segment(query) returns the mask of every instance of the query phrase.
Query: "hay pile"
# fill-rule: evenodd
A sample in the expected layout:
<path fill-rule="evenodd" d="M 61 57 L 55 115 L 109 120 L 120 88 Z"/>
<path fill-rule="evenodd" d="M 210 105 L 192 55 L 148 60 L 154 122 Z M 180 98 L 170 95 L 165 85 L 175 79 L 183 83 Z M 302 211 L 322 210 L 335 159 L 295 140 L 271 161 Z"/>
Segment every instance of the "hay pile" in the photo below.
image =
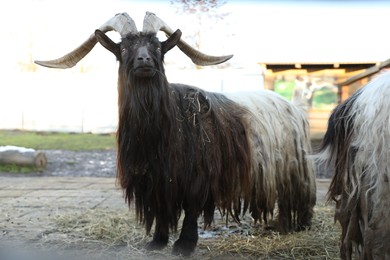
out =
<path fill-rule="evenodd" d="M 315 207 L 315 215 L 313 220 L 313 224 L 310 230 L 283 235 L 270 229 L 260 228 L 253 228 L 247 236 L 240 234 L 232 234 L 228 236 L 220 237 L 213 239 L 200 240 L 199 247 L 204 247 L 209 248 L 210 258 L 225 256 L 232 256 L 250 258 L 256 259 L 260 258 L 273 259 L 339 259 L 339 245 L 340 229 L 338 224 L 334 224 L 333 217 L 334 211 L 332 206 L 319 205 Z"/>
<path fill-rule="evenodd" d="M 306 231 L 284 235 L 262 226 L 254 227 L 250 221 L 246 222 L 245 218 L 240 225 L 233 224 L 227 228 L 224 219 L 218 218 L 211 229 L 206 231 L 200 230 L 200 236 L 197 248 L 192 258 L 210 259 L 249 258 L 257 259 L 261 258 L 272 259 L 339 259 L 339 245 L 340 229 L 338 224 L 333 222 L 334 207 L 321 204 L 315 207 L 312 229 Z M 149 252 L 144 249 L 145 244 L 151 240 L 151 236 L 146 236 L 143 227 L 136 222 L 133 212 L 119 211 L 90 210 L 76 215 L 62 215 L 56 217 L 57 231 L 66 235 L 65 244 L 81 247 L 86 246 L 95 251 L 104 251 L 110 254 L 116 253 L 116 258 L 120 260 L 119 251 L 127 259 L 155 258 L 162 259 L 179 259 L 171 254 L 172 246 L 179 234 L 172 234 L 167 248 L 161 251 Z"/>

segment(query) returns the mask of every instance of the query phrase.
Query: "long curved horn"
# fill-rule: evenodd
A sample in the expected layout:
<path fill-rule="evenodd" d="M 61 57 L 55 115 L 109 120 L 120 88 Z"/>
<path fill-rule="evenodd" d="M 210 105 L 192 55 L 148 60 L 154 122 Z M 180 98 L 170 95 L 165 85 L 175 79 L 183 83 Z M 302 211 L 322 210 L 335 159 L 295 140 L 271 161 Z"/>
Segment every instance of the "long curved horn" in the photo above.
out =
<path fill-rule="evenodd" d="M 226 61 L 233 57 L 233 55 L 221 56 L 215 56 L 207 55 L 195 49 L 185 42 L 181 38 L 177 45 L 195 64 L 203 66 L 211 65 L 215 65 Z M 143 23 L 143 32 L 154 32 L 156 33 L 161 30 L 162 31 L 169 36 L 173 34 L 173 30 L 163 21 L 153 13 L 149 12 L 146 12 Z"/>
<path fill-rule="evenodd" d="M 94 33 L 87 40 L 78 47 L 69 53 L 60 58 L 54 60 L 44 61 L 34 61 L 36 64 L 47 67 L 52 68 L 58 68 L 63 69 L 70 68 L 74 66 L 90 52 L 96 44 L 97 40 Z M 121 13 L 116 15 L 98 28 L 105 33 L 109 31 L 115 30 L 123 37 L 130 32 L 134 33 L 138 31 L 134 22 L 132 18 L 126 13 Z"/>

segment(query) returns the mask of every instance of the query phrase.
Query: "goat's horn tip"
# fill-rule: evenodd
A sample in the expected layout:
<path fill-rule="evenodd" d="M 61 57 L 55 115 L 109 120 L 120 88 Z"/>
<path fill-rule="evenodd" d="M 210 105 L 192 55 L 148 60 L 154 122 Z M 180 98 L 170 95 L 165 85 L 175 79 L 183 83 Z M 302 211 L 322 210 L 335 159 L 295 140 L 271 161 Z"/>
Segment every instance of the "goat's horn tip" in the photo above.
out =
<path fill-rule="evenodd" d="M 34 63 L 41 66 L 47 66 L 45 61 L 34 60 Z"/>
<path fill-rule="evenodd" d="M 51 63 L 47 61 L 43 61 L 35 60 L 34 63 L 41 66 L 50 67 L 50 68 L 53 67 L 53 63 L 52 65 Z"/>
<path fill-rule="evenodd" d="M 38 65 L 50 68 L 56 68 L 63 69 L 70 68 L 73 66 L 68 66 L 64 64 L 52 63 L 54 62 L 48 61 L 43 61 L 35 60 L 34 63 Z"/>
<path fill-rule="evenodd" d="M 217 65 L 227 61 L 233 57 L 233 55 L 227 55 L 225 56 L 213 57 L 213 59 L 205 60 L 200 60 L 195 58 L 191 58 L 191 59 L 194 63 L 198 65 L 203 66 Z"/>
<path fill-rule="evenodd" d="M 234 56 L 232 55 L 228 55 L 224 56 L 220 57 L 220 58 L 219 60 L 215 62 L 215 64 L 219 64 L 225 62 L 229 60 Z"/>

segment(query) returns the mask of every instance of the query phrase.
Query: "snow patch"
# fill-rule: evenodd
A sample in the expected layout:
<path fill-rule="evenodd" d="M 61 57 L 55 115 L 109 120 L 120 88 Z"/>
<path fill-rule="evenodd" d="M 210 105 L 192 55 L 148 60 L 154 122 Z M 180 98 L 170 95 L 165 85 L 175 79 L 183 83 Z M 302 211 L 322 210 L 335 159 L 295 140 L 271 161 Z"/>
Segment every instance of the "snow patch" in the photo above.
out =
<path fill-rule="evenodd" d="M 5 146 L 0 146 L 0 152 L 13 151 L 17 151 L 22 153 L 29 152 L 35 152 L 35 150 L 31 148 L 20 147 L 16 146 L 7 145 Z"/>

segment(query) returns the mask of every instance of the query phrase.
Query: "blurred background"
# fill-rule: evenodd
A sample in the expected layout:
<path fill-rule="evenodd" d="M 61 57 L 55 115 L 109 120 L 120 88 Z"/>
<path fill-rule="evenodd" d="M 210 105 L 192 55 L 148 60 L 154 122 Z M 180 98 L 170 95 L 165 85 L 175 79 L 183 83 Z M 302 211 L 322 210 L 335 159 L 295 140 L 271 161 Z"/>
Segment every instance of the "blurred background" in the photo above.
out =
<path fill-rule="evenodd" d="M 117 63 L 114 56 L 98 44 L 87 56 L 72 69 L 61 70 L 38 67 L 32 61 L 58 58 L 78 46 L 103 23 L 119 12 L 127 12 L 135 21 L 140 31 L 145 11 L 152 11 L 169 24 L 172 29 L 181 29 L 185 40 L 193 46 L 208 54 L 217 55 L 235 54 L 229 62 L 217 66 L 197 67 L 175 47 L 165 56 L 166 73 L 169 81 L 195 85 L 206 90 L 219 92 L 250 91 L 262 88 L 274 90 L 288 99 L 302 99 L 307 107 L 314 132 L 324 130 L 329 112 L 337 103 L 346 98 L 364 83 L 366 79 L 350 85 L 343 85 L 339 83 L 390 58 L 388 30 L 390 11 L 390 1 L 260 1 L 220 0 L 208 1 L 175 0 L 169 1 L 117 0 L 15 0 L 1 2 L 0 19 L 2 26 L 0 56 L 0 129 L 12 129 L 44 131 L 111 133 L 117 130 Z M 111 31 L 108 36 L 119 42 L 119 36 Z M 161 40 L 165 39 L 164 34 L 158 35 Z"/>

